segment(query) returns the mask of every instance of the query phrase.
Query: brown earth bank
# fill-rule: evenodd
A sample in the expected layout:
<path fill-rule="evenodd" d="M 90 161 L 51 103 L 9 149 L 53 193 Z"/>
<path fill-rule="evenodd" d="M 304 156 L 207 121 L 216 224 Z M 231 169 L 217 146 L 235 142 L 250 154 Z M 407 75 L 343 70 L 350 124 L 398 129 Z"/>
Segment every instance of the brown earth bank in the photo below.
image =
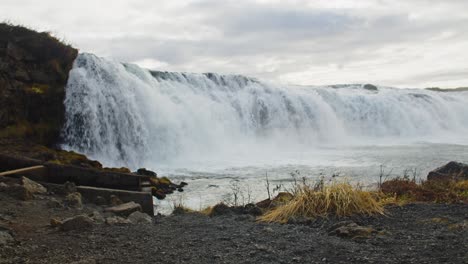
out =
<path fill-rule="evenodd" d="M 56 144 L 59 140 L 60 131 L 64 118 L 64 107 L 63 103 L 68 74 L 79 51 L 65 44 L 47 32 L 37 32 L 24 27 L 4 23 L 0 23 L 0 106 L 0 138 L 19 138 L 28 139 L 40 144 L 50 146 Z"/>
<path fill-rule="evenodd" d="M 334 218 L 301 219 L 293 220 L 286 224 L 269 224 L 257 222 L 255 217 L 245 212 L 226 211 L 211 217 L 198 213 L 181 213 L 169 216 L 157 216 L 153 218 L 128 216 L 131 210 L 122 215 L 119 211 L 105 210 L 110 205 L 76 204 L 74 195 L 47 193 L 36 193 L 33 199 L 24 201 L 13 197 L 5 192 L 0 192 L 0 263 L 215 263 L 468 263 L 468 204 L 451 204 L 415 203 L 402 206 L 387 206 L 385 216 Z M 66 218 L 77 216 L 84 218 L 65 227 Z"/>

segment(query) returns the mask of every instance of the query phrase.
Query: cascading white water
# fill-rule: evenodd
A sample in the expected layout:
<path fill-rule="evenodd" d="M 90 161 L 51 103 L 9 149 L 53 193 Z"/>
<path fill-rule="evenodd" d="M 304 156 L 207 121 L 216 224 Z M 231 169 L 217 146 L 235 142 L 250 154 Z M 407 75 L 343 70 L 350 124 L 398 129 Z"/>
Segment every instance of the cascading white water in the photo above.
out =
<path fill-rule="evenodd" d="M 346 85 L 339 88 L 286 86 L 267 83 L 236 75 L 199 74 L 154 72 L 142 69 L 135 65 L 118 63 L 100 58 L 90 54 L 79 54 L 70 73 L 66 94 L 66 123 L 63 130 L 64 147 L 84 153 L 110 166 L 147 167 L 154 168 L 161 164 L 182 163 L 208 157 L 214 159 L 244 157 L 249 161 L 263 155 L 314 148 L 326 145 L 334 146 L 384 142 L 435 141 L 455 143 L 466 138 L 468 130 L 468 92 L 444 93 L 424 90 L 396 89 L 379 87 L 377 91 L 363 89 L 361 85 Z"/>

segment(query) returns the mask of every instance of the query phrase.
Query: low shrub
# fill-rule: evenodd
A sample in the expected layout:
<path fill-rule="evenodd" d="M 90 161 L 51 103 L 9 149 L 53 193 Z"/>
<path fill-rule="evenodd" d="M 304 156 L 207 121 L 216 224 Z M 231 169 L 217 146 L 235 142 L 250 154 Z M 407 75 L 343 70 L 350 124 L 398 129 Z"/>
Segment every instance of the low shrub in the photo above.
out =
<path fill-rule="evenodd" d="M 385 195 L 390 196 L 395 196 L 397 202 L 425 202 L 448 203 L 468 202 L 468 181 L 439 180 L 429 180 L 417 184 L 415 180 L 411 180 L 407 178 L 396 178 L 383 182 L 380 187 L 380 191 Z"/>

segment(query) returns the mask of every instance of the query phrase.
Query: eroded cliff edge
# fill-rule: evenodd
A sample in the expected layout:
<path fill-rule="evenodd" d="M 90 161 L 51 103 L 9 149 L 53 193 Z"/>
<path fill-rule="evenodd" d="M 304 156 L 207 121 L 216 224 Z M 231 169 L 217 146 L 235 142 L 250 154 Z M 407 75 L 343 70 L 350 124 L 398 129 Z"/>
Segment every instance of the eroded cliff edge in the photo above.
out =
<path fill-rule="evenodd" d="M 53 146 L 59 142 L 60 130 L 64 120 L 64 105 L 65 87 L 67 83 L 68 74 L 78 53 L 77 49 L 65 44 L 47 32 L 37 32 L 23 27 L 0 23 L 0 139 L 20 139 L 30 141 L 39 145 Z"/>

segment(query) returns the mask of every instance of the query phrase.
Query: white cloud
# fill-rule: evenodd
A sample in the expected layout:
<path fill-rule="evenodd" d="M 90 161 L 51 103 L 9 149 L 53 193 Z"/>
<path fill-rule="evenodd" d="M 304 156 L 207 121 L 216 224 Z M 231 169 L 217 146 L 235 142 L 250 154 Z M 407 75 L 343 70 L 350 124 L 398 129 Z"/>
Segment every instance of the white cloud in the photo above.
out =
<path fill-rule="evenodd" d="M 419 87 L 432 86 L 468 86 L 468 78 L 461 74 L 468 66 L 468 54 L 466 50 L 468 42 L 468 20 L 468 1 L 405 0 L 295 0 L 291 1 L 255 0 L 206 0 L 180 1 L 118 0 L 112 1 L 2 0 L 0 19 L 9 20 L 41 30 L 51 31 L 64 38 L 82 51 L 89 52 L 127 62 L 135 62 L 141 66 L 159 70 L 234 73 L 238 73 L 260 78 L 302 84 L 326 84 L 359 82 L 363 81 L 387 85 Z"/>
<path fill-rule="evenodd" d="M 152 70 L 165 70 L 169 65 L 168 63 L 154 59 L 148 58 L 145 59 L 133 62 L 133 63 L 138 65 L 141 67 Z"/>

